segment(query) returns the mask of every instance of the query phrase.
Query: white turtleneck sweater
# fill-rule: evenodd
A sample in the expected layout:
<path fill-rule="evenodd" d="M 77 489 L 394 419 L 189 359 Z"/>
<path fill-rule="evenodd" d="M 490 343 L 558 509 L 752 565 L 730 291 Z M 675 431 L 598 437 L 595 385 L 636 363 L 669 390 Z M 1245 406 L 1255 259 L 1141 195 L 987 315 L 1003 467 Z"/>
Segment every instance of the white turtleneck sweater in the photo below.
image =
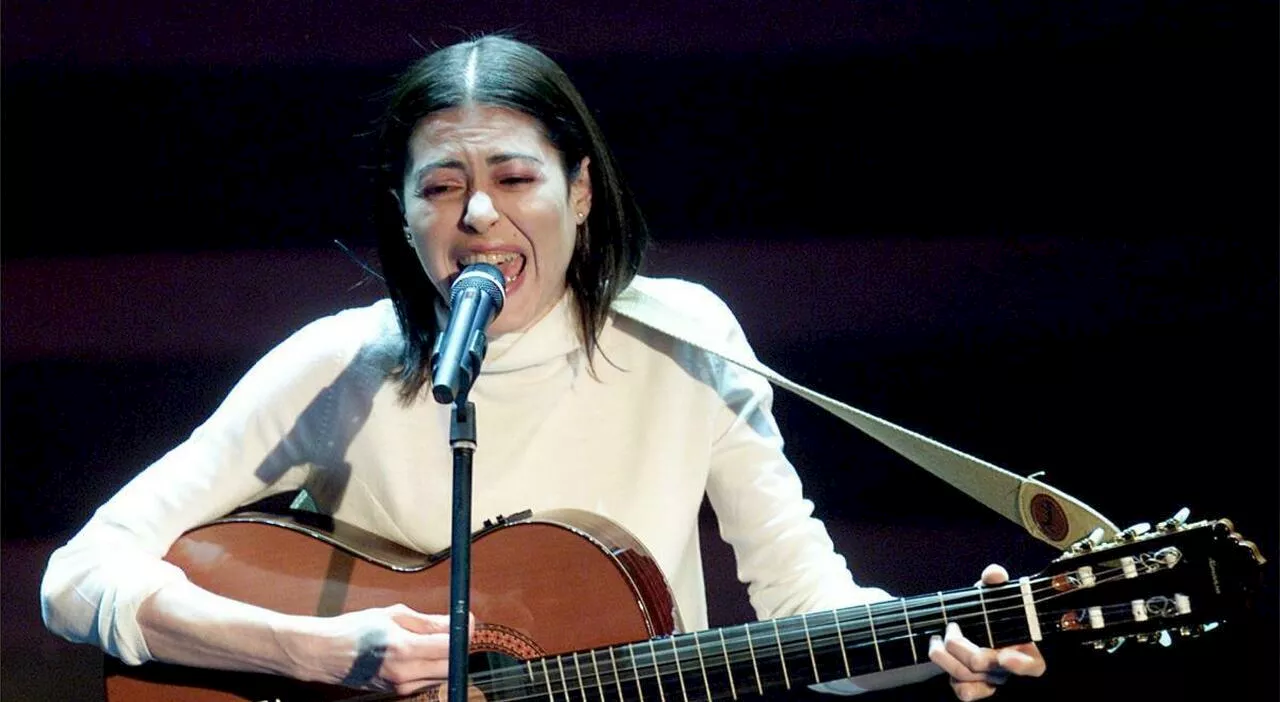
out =
<path fill-rule="evenodd" d="M 473 522 L 526 509 L 576 508 L 602 514 L 626 528 L 647 547 L 671 583 L 686 631 L 706 627 L 706 608 L 697 517 L 704 495 L 708 495 L 760 619 L 884 598 L 880 589 L 858 588 L 804 495 L 770 412 L 772 390 L 766 381 L 627 319 L 612 316 L 601 334 L 594 378 L 588 370 L 567 296 L 548 316 L 526 332 L 494 337 L 470 397 L 477 410 L 479 447 L 473 465 Z M 185 575 L 161 558 L 182 532 L 270 494 L 305 487 L 326 513 L 427 554 L 447 547 L 451 538 L 452 463 L 449 408 L 426 397 L 405 408 L 387 372 L 395 365 L 401 338 L 389 300 L 316 320 L 291 336 L 252 367 L 212 416 L 181 444 L 133 479 L 50 559 L 41 590 L 44 618 L 50 630 L 72 641 L 94 643 L 130 665 L 151 658 L 135 617 L 139 604 L 160 587 Z M 724 303 L 701 286 L 674 280 L 646 280 L 650 292 L 674 310 L 692 310 L 731 347 L 751 353 L 741 329 Z"/>

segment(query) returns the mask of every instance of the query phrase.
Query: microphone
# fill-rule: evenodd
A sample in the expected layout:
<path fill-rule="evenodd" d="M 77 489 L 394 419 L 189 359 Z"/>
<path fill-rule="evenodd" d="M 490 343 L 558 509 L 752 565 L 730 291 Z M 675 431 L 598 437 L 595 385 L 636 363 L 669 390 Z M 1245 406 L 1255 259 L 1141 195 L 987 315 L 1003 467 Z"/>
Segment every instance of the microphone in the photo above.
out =
<path fill-rule="evenodd" d="M 437 337 L 430 359 L 433 373 L 432 394 L 436 401 L 442 404 L 453 403 L 458 397 L 466 395 L 479 372 L 480 365 L 487 350 L 486 329 L 505 304 L 505 278 L 496 266 L 486 263 L 476 263 L 465 267 L 451 286 L 450 313 L 446 327 Z"/>

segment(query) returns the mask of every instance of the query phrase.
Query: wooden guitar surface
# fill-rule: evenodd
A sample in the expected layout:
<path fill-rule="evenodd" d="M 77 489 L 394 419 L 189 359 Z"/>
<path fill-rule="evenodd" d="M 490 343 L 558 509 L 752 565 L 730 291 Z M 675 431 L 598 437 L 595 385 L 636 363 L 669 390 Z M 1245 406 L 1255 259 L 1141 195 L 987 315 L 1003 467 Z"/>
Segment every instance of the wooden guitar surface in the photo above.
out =
<path fill-rule="evenodd" d="M 672 633 L 675 627 L 673 598 L 656 563 L 631 535 L 597 516 L 571 509 L 506 519 L 474 536 L 471 557 L 471 608 L 478 624 L 470 646 L 473 652 L 497 652 L 523 660 Z M 450 562 L 446 553 L 431 558 L 319 515 L 245 513 L 193 529 L 176 542 L 165 559 L 181 567 L 192 582 L 217 594 L 284 613 L 325 616 L 400 603 L 425 613 L 449 612 Z M 212 671 L 157 664 L 129 667 L 108 660 L 105 681 L 107 702 L 200 702 L 326 700 L 352 699 L 362 694 L 349 688 L 303 684 L 273 676 Z"/>

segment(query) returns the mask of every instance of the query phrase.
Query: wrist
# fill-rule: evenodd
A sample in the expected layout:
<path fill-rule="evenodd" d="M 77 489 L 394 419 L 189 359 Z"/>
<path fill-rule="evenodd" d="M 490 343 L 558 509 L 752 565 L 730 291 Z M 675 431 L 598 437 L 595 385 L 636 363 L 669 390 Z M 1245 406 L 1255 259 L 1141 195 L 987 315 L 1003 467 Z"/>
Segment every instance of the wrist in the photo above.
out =
<path fill-rule="evenodd" d="M 337 681 L 337 676 L 331 671 L 324 670 L 318 663 L 323 658 L 320 649 L 327 638 L 324 633 L 325 618 L 312 616 L 283 614 L 272 612 L 265 623 L 276 648 L 282 653 L 279 659 L 282 668 L 277 674 L 298 680 L 332 683 Z"/>

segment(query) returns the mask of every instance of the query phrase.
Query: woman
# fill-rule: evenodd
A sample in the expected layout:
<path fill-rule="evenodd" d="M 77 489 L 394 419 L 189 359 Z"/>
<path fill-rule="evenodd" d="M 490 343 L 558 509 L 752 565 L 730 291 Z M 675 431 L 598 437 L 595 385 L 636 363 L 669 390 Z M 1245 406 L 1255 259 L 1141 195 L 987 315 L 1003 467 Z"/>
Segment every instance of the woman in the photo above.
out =
<path fill-rule="evenodd" d="M 646 236 L 638 211 L 622 185 L 605 142 L 577 92 L 557 65 L 533 47 L 496 36 L 439 49 L 408 70 L 394 89 L 379 134 L 385 199 L 378 246 L 390 300 L 323 318 L 303 328 L 255 364 L 208 421 L 100 508 L 81 532 L 52 556 L 41 589 L 49 629 L 73 641 L 92 642 L 130 665 L 153 660 L 406 692 L 446 679 L 448 617 L 394 606 L 320 618 L 284 615 L 217 596 L 194 585 L 161 557 L 185 530 L 263 497 L 304 488 L 324 512 L 428 554 L 448 547 L 450 536 L 449 410 L 425 393 L 431 346 L 447 314 L 447 291 L 464 265 L 493 263 L 506 278 L 506 304 L 488 329 L 491 344 L 472 393 L 482 444 L 475 457 L 473 511 L 479 518 L 527 509 L 578 508 L 602 514 L 626 527 L 649 549 L 671 583 L 686 630 L 707 626 L 696 517 L 704 495 L 709 497 L 759 618 L 768 618 L 886 598 L 883 590 L 858 587 L 802 492 L 770 413 L 771 391 L 766 382 L 611 311 L 610 305 L 628 285 L 641 285 L 673 314 L 691 315 L 731 347 L 750 352 L 733 315 L 715 296 L 694 284 L 637 278 Z M 930 664 L 882 679 L 859 679 L 844 689 L 900 683 L 945 670 L 962 700 L 987 696 L 1007 672 L 1039 675 L 1045 665 L 1035 647 L 983 650 L 952 627 L 930 644 Z M 1008 576 L 993 566 L 982 579 L 996 583 Z"/>

